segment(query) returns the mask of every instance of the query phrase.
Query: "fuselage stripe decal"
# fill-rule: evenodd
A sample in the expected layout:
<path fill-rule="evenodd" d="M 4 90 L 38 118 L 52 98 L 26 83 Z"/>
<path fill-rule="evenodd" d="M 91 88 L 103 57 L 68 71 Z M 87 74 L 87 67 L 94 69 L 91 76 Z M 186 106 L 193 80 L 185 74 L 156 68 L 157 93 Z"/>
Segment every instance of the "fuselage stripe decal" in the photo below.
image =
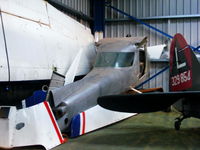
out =
<path fill-rule="evenodd" d="M 44 104 L 46 108 L 51 120 L 57 135 L 59 139 L 60 143 L 64 143 L 64 139 L 63 139 L 60 131 L 58 127 L 54 117 L 50 108 L 49 107 L 49 103 L 48 105 L 47 101 L 45 101 Z"/>
<path fill-rule="evenodd" d="M 82 112 L 82 135 L 85 134 L 85 112 Z"/>

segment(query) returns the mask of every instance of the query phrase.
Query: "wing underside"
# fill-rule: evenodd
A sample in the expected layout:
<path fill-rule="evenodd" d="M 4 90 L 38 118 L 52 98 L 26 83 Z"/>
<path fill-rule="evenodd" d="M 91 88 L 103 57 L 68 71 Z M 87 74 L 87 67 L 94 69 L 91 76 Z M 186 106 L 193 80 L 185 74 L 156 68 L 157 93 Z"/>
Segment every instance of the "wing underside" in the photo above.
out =
<path fill-rule="evenodd" d="M 130 95 L 112 95 L 100 97 L 98 99 L 98 104 L 103 107 L 110 110 L 123 112 L 140 113 L 154 112 L 163 110 L 167 108 L 173 104 L 177 101 L 181 99 L 189 99 L 198 100 L 198 99 L 200 96 L 200 92 L 198 91 L 185 91 L 183 92 L 176 92 L 156 93 L 149 93 Z"/>

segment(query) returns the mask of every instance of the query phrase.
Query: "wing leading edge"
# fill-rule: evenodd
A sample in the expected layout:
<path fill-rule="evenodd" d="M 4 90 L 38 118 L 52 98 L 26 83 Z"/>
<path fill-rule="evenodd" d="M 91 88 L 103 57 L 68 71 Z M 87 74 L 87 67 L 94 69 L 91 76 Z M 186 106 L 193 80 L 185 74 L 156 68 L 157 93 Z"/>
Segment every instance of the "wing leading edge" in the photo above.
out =
<path fill-rule="evenodd" d="M 163 110 L 167 108 L 173 104 L 177 101 L 181 99 L 189 99 L 198 100 L 200 97 L 200 91 L 185 91 L 181 92 L 176 92 L 156 93 L 149 93 L 130 95 L 112 95 L 100 97 L 98 99 L 98 104 L 103 108 L 115 111 L 124 112 L 137 113 L 141 113 L 154 112 Z"/>

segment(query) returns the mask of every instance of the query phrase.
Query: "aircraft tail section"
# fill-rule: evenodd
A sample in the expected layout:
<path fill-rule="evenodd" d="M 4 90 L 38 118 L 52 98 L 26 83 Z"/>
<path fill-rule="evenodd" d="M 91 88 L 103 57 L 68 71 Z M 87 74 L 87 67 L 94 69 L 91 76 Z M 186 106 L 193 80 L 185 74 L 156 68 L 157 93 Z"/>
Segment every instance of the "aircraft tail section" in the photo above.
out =
<path fill-rule="evenodd" d="M 174 37 L 171 44 L 170 51 L 170 67 L 169 86 L 169 90 L 171 91 L 175 91 L 190 90 L 188 91 L 195 90 L 200 90 L 200 77 L 197 75 L 200 74 L 199 67 L 200 69 L 200 65 L 197 58 L 191 48 L 187 43 L 183 36 L 179 33 L 177 33 Z"/>
<path fill-rule="evenodd" d="M 0 129 L 1 127 L 0 134 L 0 148 L 8 149 L 16 147 L 23 147 L 39 145 L 43 146 L 46 150 L 48 150 L 53 148 L 65 142 L 68 139 L 64 139 L 59 128 L 52 111 L 50 106 L 48 102 L 44 100 L 44 102 L 38 104 L 27 108 L 20 109 L 16 109 L 16 107 L 14 106 L 0 106 Z"/>
<path fill-rule="evenodd" d="M 76 115 L 72 118 L 72 121 L 70 127 L 70 137 L 74 138 L 85 134 L 98 129 L 109 125 L 125 119 L 133 116 L 137 114 L 135 113 L 126 113 L 118 112 L 107 110 L 103 108 L 98 105 L 94 106 L 89 109 Z"/>

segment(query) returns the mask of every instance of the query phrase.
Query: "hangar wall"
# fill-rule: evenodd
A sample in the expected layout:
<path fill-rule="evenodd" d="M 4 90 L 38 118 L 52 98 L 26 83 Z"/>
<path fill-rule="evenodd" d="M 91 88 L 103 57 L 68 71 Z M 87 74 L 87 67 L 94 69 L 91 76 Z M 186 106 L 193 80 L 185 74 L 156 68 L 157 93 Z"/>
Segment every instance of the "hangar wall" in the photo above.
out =
<path fill-rule="evenodd" d="M 90 16 L 91 16 L 90 7 L 90 1 L 92 0 L 57 0 L 57 1 L 67 5 L 68 6 L 87 15 Z"/>
<path fill-rule="evenodd" d="M 162 87 L 165 92 L 169 91 L 169 69 L 167 69 L 167 70 L 161 73 L 157 76 L 145 84 L 143 86 L 144 89 L 149 88 L 155 88 Z M 164 60 L 155 60 L 157 61 L 153 60 L 155 61 L 151 61 L 150 65 L 150 69 L 149 78 L 153 76 L 157 73 L 159 72 L 169 65 L 168 61 Z"/>
<path fill-rule="evenodd" d="M 200 0 L 106 0 L 112 3 L 111 5 L 120 9 L 133 16 L 138 18 L 147 23 L 173 36 L 176 33 L 181 33 L 185 36 L 188 43 L 195 47 L 196 46 L 200 45 Z M 123 37 L 130 33 L 133 36 L 148 36 L 150 46 L 161 44 L 168 41 L 168 39 L 160 34 L 157 33 L 144 26 L 139 24 L 116 12 L 107 7 L 106 6 L 105 13 L 105 37 Z M 91 8 L 91 4 L 92 0 L 55 0 L 62 3 L 89 16 L 92 16 Z"/>
<path fill-rule="evenodd" d="M 81 13 L 82 13 L 87 16 L 90 17 L 92 16 L 91 5 L 92 0 L 54 0 L 56 1 L 73 9 Z M 75 16 L 70 14 L 67 14 L 78 21 L 84 25 L 87 25 L 85 26 L 90 27 L 90 23 L 88 21 L 82 20 Z"/>
<path fill-rule="evenodd" d="M 200 0 L 112 0 L 111 5 L 119 9 L 124 11 L 129 14 L 140 19 L 145 22 L 173 36 L 176 33 L 181 33 L 185 36 L 187 41 L 193 46 L 200 45 Z M 111 10 L 110 8 L 106 8 L 106 16 L 105 37 L 123 37 L 130 33 L 133 36 L 148 36 L 149 41 L 149 45 L 155 45 L 165 43 L 168 39 L 160 34 L 158 34 L 154 31 L 153 31 L 146 27 L 128 19 L 122 15 L 116 12 Z"/>

